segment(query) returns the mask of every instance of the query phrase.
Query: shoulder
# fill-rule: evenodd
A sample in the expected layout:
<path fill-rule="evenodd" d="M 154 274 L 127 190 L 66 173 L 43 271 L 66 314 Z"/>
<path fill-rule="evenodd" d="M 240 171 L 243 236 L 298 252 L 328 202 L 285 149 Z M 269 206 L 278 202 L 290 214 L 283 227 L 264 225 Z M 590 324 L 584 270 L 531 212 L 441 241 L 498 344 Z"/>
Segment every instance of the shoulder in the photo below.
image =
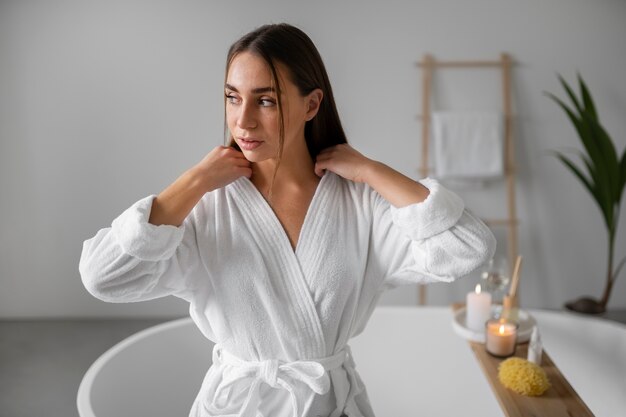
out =
<path fill-rule="evenodd" d="M 369 184 L 365 183 L 355 182 L 344 178 L 332 172 L 328 171 L 325 175 L 330 175 L 329 182 L 337 192 L 337 196 L 350 205 L 359 209 L 359 211 L 369 212 L 384 200 Z"/>
<path fill-rule="evenodd" d="M 234 183 L 241 180 L 239 179 L 225 186 L 206 193 L 203 196 L 194 207 L 191 213 L 191 217 L 197 222 L 204 222 L 208 219 L 213 218 L 221 212 L 225 210 L 231 210 L 236 202 L 232 201 L 233 194 L 237 192 L 235 188 Z"/>

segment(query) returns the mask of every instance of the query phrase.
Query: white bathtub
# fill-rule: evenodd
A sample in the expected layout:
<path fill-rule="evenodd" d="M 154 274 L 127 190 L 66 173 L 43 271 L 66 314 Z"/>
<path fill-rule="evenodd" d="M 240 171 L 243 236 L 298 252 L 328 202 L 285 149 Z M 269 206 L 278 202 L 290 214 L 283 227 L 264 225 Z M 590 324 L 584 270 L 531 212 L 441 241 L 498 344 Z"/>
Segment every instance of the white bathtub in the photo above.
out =
<path fill-rule="evenodd" d="M 375 412 L 381 417 L 418 415 L 429 416 L 477 415 L 486 416 L 503 416 L 502 412 L 467 343 L 452 332 L 452 310 L 442 307 L 379 307 L 375 311 L 365 331 L 351 342 L 357 368 L 365 383 Z M 212 343 L 203 338 L 190 319 L 179 319 L 144 330 L 124 340 L 104 353 L 87 371 L 78 390 L 77 404 L 80 417 L 133 417 L 186 416 L 197 393 L 205 373 L 211 362 Z M 598 417 L 623 417 L 626 413 L 626 326 L 600 319 L 584 317 L 564 312 L 530 311 L 539 323 L 546 350 L 581 397 Z"/>

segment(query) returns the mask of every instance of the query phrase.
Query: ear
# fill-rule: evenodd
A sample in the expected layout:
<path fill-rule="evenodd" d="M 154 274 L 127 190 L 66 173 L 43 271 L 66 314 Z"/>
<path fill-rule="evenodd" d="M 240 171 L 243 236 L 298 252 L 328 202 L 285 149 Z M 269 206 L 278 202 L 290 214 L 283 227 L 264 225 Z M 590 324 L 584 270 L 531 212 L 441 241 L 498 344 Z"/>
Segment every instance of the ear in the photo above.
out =
<path fill-rule="evenodd" d="M 305 120 L 308 121 L 312 120 L 316 115 L 319 110 L 323 97 L 323 92 L 320 88 L 314 90 L 305 97 L 305 102 L 307 106 L 307 111 L 305 116 Z"/>

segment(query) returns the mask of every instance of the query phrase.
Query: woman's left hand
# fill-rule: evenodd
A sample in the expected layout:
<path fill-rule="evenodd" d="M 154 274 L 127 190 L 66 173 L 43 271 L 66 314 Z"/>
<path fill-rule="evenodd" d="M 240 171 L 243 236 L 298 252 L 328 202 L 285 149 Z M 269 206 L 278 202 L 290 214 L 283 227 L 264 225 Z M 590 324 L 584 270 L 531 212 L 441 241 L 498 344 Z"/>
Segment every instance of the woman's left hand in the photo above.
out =
<path fill-rule="evenodd" d="M 366 182 L 366 176 L 369 169 L 375 162 L 357 151 L 348 144 L 340 144 L 322 150 L 317 156 L 315 164 L 315 174 L 322 177 L 324 170 L 329 170 L 342 177 L 355 182 Z"/>

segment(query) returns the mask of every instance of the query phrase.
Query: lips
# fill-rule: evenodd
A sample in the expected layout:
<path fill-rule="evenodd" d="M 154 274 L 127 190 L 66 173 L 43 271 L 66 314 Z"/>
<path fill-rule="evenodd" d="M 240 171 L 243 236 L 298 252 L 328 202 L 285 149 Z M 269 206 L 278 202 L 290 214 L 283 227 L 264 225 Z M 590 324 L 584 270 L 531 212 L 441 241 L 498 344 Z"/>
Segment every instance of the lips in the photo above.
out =
<path fill-rule="evenodd" d="M 253 138 L 237 138 L 240 147 L 246 150 L 251 150 L 256 148 L 260 146 L 263 142 L 264 141 L 257 140 Z"/>

